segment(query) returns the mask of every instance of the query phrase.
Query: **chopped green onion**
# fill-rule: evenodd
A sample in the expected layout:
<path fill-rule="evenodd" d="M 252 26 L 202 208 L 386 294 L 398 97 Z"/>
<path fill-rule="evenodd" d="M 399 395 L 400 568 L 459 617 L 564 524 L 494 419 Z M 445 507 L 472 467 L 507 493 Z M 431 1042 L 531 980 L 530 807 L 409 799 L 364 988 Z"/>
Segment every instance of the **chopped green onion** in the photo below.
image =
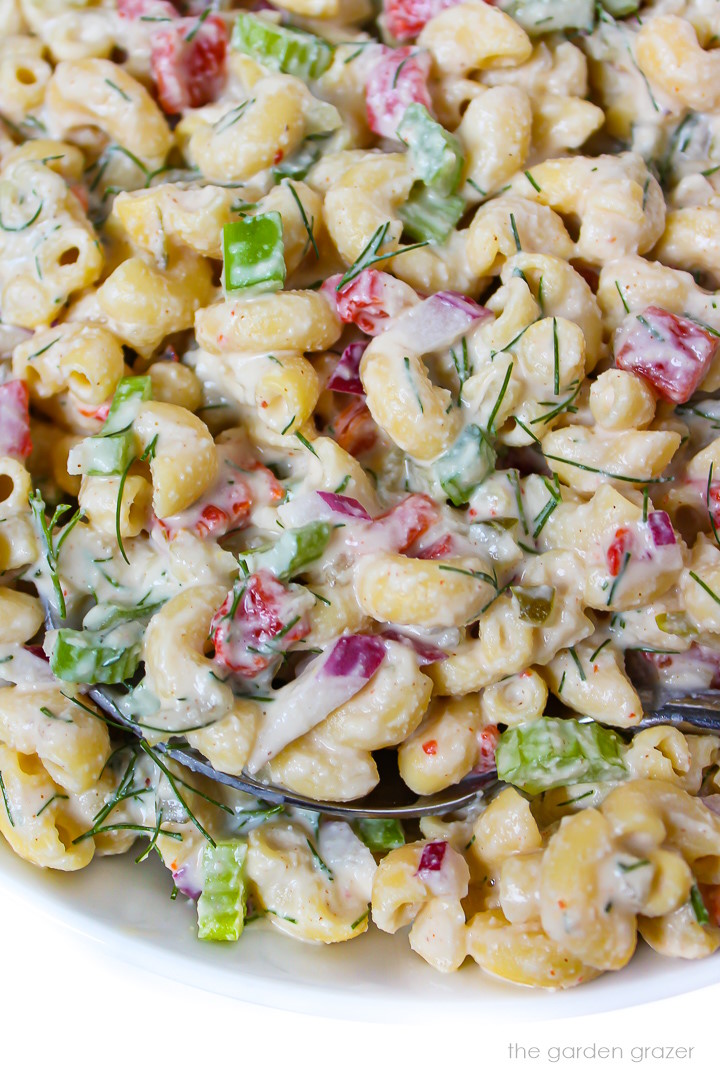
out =
<path fill-rule="evenodd" d="M 709 914 L 698 886 L 694 883 L 691 888 L 690 893 L 690 900 L 693 911 L 698 924 L 705 925 L 710 922 Z"/>
<path fill-rule="evenodd" d="M 507 730 L 500 735 L 496 750 L 497 777 L 533 795 L 551 789 L 572 784 L 625 778 L 626 770 L 622 754 L 623 742 L 616 733 L 592 721 L 582 723 L 576 720 L 542 717 L 534 721 Z"/>
<path fill-rule="evenodd" d="M 282 218 L 278 212 L 269 212 L 226 224 L 223 228 L 223 258 L 224 264 L 223 279 L 226 292 L 243 291 L 246 295 L 279 290 L 284 286 L 286 272 L 284 252 Z"/>
<path fill-rule="evenodd" d="M 231 45 L 233 49 L 251 56 L 266 67 L 292 75 L 304 81 L 318 78 L 331 64 L 333 57 L 333 48 L 326 40 L 312 34 L 272 23 L 246 12 L 240 12 L 233 30 Z"/>
<path fill-rule="evenodd" d="M 381 262 L 386 262 L 395 257 L 428 245 L 428 241 L 424 240 L 416 244 L 385 253 L 379 253 L 390 228 L 390 224 L 388 220 L 375 231 L 366 246 L 352 265 L 341 278 L 336 287 L 336 291 L 340 291 L 343 287 L 360 274 L 364 269 Z"/>
<path fill-rule="evenodd" d="M 320 870 L 327 876 L 330 881 L 334 881 L 334 876 L 332 871 L 322 858 L 315 847 L 308 837 L 307 843 L 312 855 Z"/>
<path fill-rule="evenodd" d="M 213 848 L 209 843 L 204 846 L 202 861 L 204 882 L 197 906 L 198 936 L 202 940 L 225 941 L 237 941 L 242 933 L 246 914 L 246 898 L 247 890 L 244 871 L 247 848 L 247 843 L 241 840 L 218 841 Z"/>

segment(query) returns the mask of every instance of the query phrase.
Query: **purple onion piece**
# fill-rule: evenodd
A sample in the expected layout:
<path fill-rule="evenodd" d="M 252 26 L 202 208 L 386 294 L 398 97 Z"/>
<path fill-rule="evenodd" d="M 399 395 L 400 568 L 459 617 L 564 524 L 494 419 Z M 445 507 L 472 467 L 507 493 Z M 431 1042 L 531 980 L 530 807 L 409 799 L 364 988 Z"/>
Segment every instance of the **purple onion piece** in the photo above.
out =
<path fill-rule="evenodd" d="M 417 872 L 417 876 L 422 876 L 440 871 L 443 863 L 448 846 L 447 841 L 433 841 L 425 845 L 423 849 Z"/>
<path fill-rule="evenodd" d="M 189 871 L 187 866 L 183 865 L 177 870 L 172 872 L 172 876 L 174 883 L 180 892 L 194 900 L 197 901 L 201 894 L 202 890 L 195 885 L 192 880 L 192 875 Z"/>
<path fill-rule="evenodd" d="M 359 396 L 364 396 L 364 389 L 359 374 L 360 361 L 368 343 L 361 341 L 357 341 L 348 345 L 344 350 L 327 384 L 327 389 Z"/>
<path fill-rule="evenodd" d="M 347 635 L 338 639 L 322 669 L 322 676 L 349 678 L 369 680 L 380 666 L 386 655 L 385 647 L 380 637 L 367 635 Z"/>
<path fill-rule="evenodd" d="M 419 665 L 423 666 L 432 663 L 439 662 L 447 658 L 447 653 L 438 647 L 422 640 L 395 630 L 390 629 L 383 632 L 382 636 L 386 640 L 394 641 L 412 647 L 416 653 Z"/>
<path fill-rule="evenodd" d="M 335 512 L 348 517 L 368 521 L 372 520 L 371 516 L 362 505 L 359 501 L 353 498 L 336 493 L 327 491 L 318 491 L 317 493 L 330 509 Z"/>
<path fill-rule="evenodd" d="M 676 539 L 670 518 L 666 511 L 653 511 L 648 514 L 647 523 L 654 543 L 656 547 L 668 546 L 676 544 Z"/>
<path fill-rule="evenodd" d="M 459 293 L 448 291 L 443 291 L 435 294 L 434 298 L 445 304 L 463 311 L 473 320 L 492 317 L 492 313 L 489 309 L 482 306 L 470 298 Z"/>

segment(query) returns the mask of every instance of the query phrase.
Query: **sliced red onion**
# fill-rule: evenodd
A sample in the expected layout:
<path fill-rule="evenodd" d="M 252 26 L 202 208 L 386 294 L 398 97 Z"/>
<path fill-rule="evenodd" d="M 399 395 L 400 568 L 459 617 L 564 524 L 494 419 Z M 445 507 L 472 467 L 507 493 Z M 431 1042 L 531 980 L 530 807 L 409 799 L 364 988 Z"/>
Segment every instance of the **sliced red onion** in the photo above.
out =
<path fill-rule="evenodd" d="M 448 654 L 438 647 L 413 636 L 393 629 L 383 631 L 382 637 L 386 640 L 393 641 L 413 648 L 416 654 L 419 666 L 424 666 L 431 663 L 439 662 L 446 659 Z"/>
<path fill-rule="evenodd" d="M 172 878 L 179 891 L 185 895 L 196 901 L 201 895 L 202 889 L 197 882 L 193 880 L 194 876 L 187 865 L 183 865 L 177 870 L 172 872 Z"/>
<path fill-rule="evenodd" d="M 314 661 L 293 681 L 276 693 L 272 704 L 267 708 L 265 722 L 259 733 L 247 766 L 249 773 L 256 773 L 286 746 L 312 729 L 330 714 L 357 694 L 377 671 L 387 654 L 381 637 L 369 635 L 347 635 L 340 638 Z"/>
<path fill-rule="evenodd" d="M 432 873 L 436 873 L 440 871 L 442 867 L 448 847 L 447 841 L 433 841 L 426 844 L 422 852 L 416 875 L 420 877 L 424 877 Z"/>
<path fill-rule="evenodd" d="M 493 317 L 491 312 L 465 297 L 451 293 L 437 293 L 406 311 L 394 320 L 389 331 L 418 354 L 424 354 L 448 348 L 476 322 Z"/>
<path fill-rule="evenodd" d="M 49 663 L 48 657 L 45 652 L 42 646 L 38 645 L 23 645 L 23 650 L 46 663 Z"/>
<path fill-rule="evenodd" d="M 366 681 L 370 679 L 382 662 L 386 654 L 381 637 L 357 634 L 341 637 L 333 647 L 323 669 L 323 674 L 328 677 L 360 678 Z"/>
<path fill-rule="evenodd" d="M 465 312 L 472 319 L 488 318 L 492 315 L 491 311 L 470 298 L 458 293 L 450 291 L 443 291 L 435 294 L 434 298 L 440 300 L 444 303 Z"/>
<path fill-rule="evenodd" d="M 666 511 L 653 511 L 648 514 L 647 522 L 654 543 L 656 547 L 668 546 L 676 544 L 676 539 L 670 518 Z"/>
<path fill-rule="evenodd" d="M 349 517 L 369 521 L 373 519 L 359 501 L 353 498 L 336 493 L 327 491 L 318 491 L 317 493 L 330 509 L 336 513 Z"/>
<path fill-rule="evenodd" d="M 358 341 L 350 344 L 345 348 L 327 384 L 327 389 L 357 396 L 364 396 L 364 389 L 359 374 L 360 361 L 369 342 Z"/>

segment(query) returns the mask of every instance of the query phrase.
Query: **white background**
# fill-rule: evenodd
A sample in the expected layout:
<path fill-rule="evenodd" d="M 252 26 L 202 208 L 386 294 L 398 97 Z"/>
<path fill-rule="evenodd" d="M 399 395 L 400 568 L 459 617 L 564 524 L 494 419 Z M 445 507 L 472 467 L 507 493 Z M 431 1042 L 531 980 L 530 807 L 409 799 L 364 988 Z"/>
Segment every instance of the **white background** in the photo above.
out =
<path fill-rule="evenodd" d="M 15 1080 L 70 1076 L 76 1080 L 132 1080 L 139 1077 L 188 1080 L 290 1080 L 307 1076 L 317 1080 L 406 1080 L 429 1077 L 446 1080 L 503 1080 L 507 1077 L 638 1077 L 686 1077 L 716 1074 L 720 1039 L 720 985 L 674 999 L 600 1016 L 540 1023 L 485 1023 L 481 1012 L 475 1022 L 410 1025 L 382 1025 L 307 1017 L 240 1003 L 170 981 L 109 958 L 101 949 L 14 898 L 0 893 L 0 1069 Z M 618 1046 L 623 1052 L 622 1060 L 565 1059 L 555 1063 L 547 1058 L 559 1046 L 569 1053 L 594 1045 Z M 632 1049 L 640 1047 L 693 1046 L 691 1060 L 632 1062 Z M 508 1043 L 538 1047 L 539 1058 L 509 1059 Z"/>

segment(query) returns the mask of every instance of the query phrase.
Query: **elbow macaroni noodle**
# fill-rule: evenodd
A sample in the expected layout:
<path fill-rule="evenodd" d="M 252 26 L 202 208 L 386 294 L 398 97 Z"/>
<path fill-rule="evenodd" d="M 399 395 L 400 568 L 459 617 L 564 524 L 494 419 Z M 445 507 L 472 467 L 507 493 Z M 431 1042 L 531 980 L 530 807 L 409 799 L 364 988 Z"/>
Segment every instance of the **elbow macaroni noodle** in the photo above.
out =
<path fill-rule="evenodd" d="M 530 21 L 528 2 L 385 0 L 379 22 L 366 0 L 281 0 L 279 13 L 160 0 L 20 0 L 0 7 L 0 831 L 14 852 L 38 866 L 71 871 L 144 840 L 188 896 L 204 893 L 208 852 L 218 840 L 241 849 L 250 915 L 301 941 L 328 943 L 409 927 L 409 947 L 442 974 L 472 960 L 483 972 L 525 986 L 566 989 L 627 965 L 640 937 L 663 956 L 703 958 L 720 946 L 720 735 L 644 725 L 639 674 L 679 691 L 715 689 L 720 675 L 720 206 L 718 13 L 695 3 L 652 0 L 624 19 L 597 5 L 592 27 L 569 35 L 568 3 L 554 3 L 550 33 Z M 491 784 L 463 813 L 405 823 L 349 822 L 259 801 L 165 756 L 172 736 L 226 774 L 246 774 L 321 802 L 362 800 L 379 784 L 377 750 L 394 756 L 409 791 L 428 797 L 475 775 Z M 116 685 L 135 734 L 121 740 L 86 694 L 89 685 Z M 552 719 L 560 704 L 585 723 Z M 552 724 L 572 725 L 570 750 Z"/>

